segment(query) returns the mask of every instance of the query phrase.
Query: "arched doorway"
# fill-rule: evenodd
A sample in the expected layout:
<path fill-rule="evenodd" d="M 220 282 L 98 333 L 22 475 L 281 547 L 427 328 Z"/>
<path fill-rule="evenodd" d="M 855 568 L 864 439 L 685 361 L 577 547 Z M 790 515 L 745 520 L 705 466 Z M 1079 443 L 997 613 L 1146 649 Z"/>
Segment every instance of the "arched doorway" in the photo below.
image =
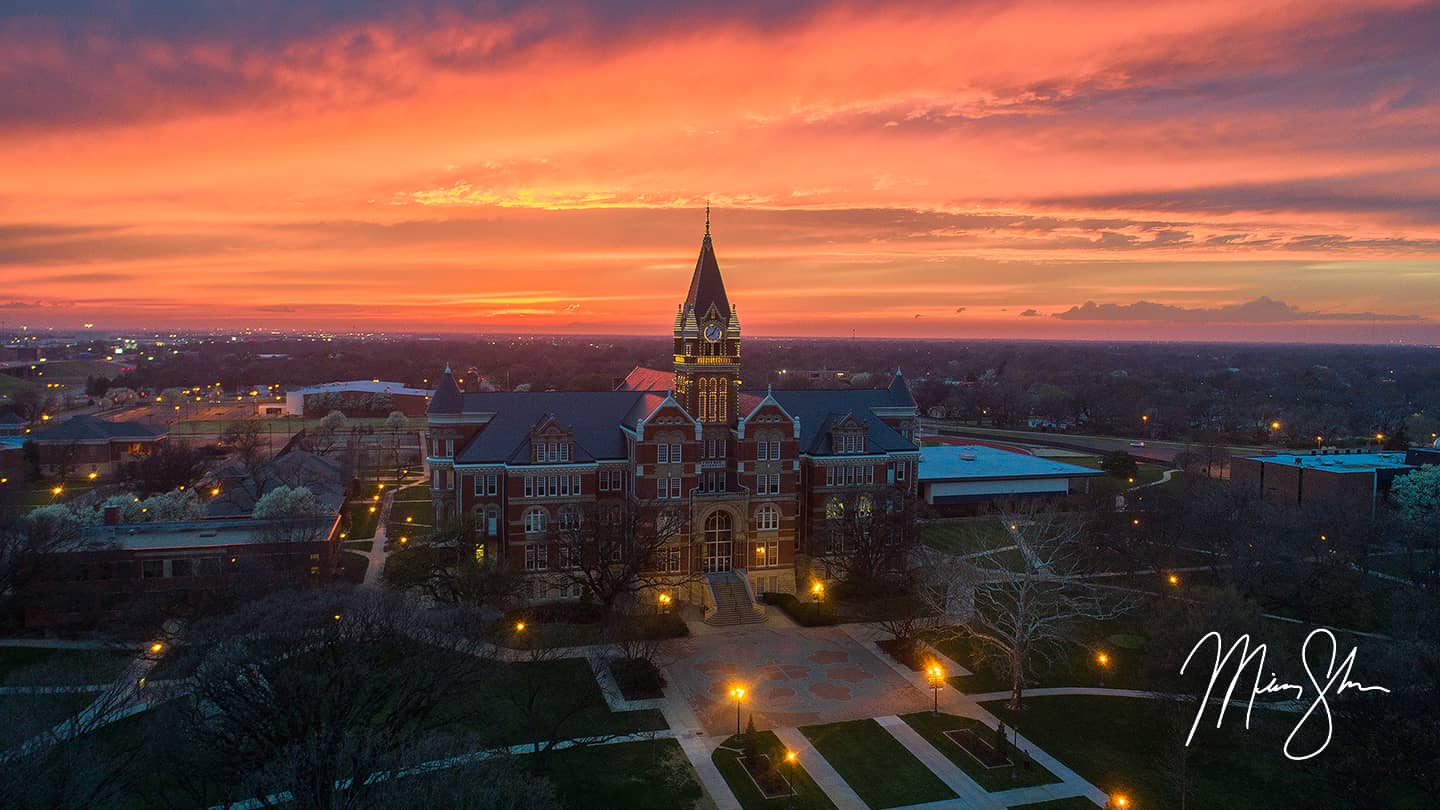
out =
<path fill-rule="evenodd" d="M 732 546 L 733 524 L 732 517 L 728 512 L 721 510 L 712 513 L 705 519 L 703 533 L 703 546 L 702 571 L 706 573 L 729 571 L 732 566 Z"/>

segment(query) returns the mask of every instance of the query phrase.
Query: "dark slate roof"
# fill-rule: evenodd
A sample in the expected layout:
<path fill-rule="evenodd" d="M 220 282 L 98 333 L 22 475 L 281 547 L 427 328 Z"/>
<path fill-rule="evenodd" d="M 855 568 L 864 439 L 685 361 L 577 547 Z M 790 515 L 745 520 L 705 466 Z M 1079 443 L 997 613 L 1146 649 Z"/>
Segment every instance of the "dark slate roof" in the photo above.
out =
<path fill-rule="evenodd" d="M 338 511 L 345 499 L 345 483 L 340 464 L 336 461 L 302 450 L 291 450 L 259 466 L 252 478 L 244 465 L 235 461 L 228 461 L 212 472 L 209 477 L 220 484 L 221 495 L 206 502 L 206 517 L 234 517 L 251 515 L 257 500 L 257 480 L 263 483 L 263 491 L 267 492 L 281 485 L 308 488 L 319 502 L 329 510 Z"/>
<path fill-rule="evenodd" d="M 632 391 L 668 391 L 674 383 L 674 372 L 640 366 L 636 366 L 629 372 L 617 390 Z"/>
<path fill-rule="evenodd" d="M 815 455 L 830 455 L 827 432 L 832 420 L 850 415 L 868 427 L 868 439 L 872 450 L 893 452 L 914 451 L 916 447 L 873 413 L 872 408 L 901 407 L 891 391 L 879 389 L 843 389 L 839 390 L 775 390 L 771 393 L 784 409 L 801 423 L 800 447 L 802 452 Z M 745 392 L 762 396 L 762 392 Z"/>
<path fill-rule="evenodd" d="M 916 405 L 907 382 L 903 377 L 902 371 L 898 367 L 888 389 L 894 405 L 915 407 Z"/>
<path fill-rule="evenodd" d="M 711 236 L 707 233 L 703 239 L 700 252 L 685 303 L 694 310 L 697 319 L 704 318 L 713 302 L 722 319 L 728 319 L 731 313 L 730 306 L 714 251 Z"/>
<path fill-rule="evenodd" d="M 64 422 L 36 433 L 33 438 L 37 441 L 92 441 L 117 439 L 124 440 L 149 440 L 164 436 L 168 432 L 165 428 L 132 421 L 109 421 L 88 415 L 78 415 Z"/>
<path fill-rule="evenodd" d="M 459 413 L 461 409 L 462 395 L 460 391 L 449 366 L 447 365 L 428 407 L 428 413 Z"/>
<path fill-rule="evenodd" d="M 510 460 L 527 458 L 531 432 L 540 419 L 550 416 L 573 430 L 577 458 L 622 459 L 627 457 L 626 443 L 621 430 L 622 424 L 633 428 L 635 419 L 648 413 L 663 400 L 663 395 L 643 392 L 614 391 L 610 392 L 480 392 L 463 394 L 461 407 L 466 413 L 491 412 L 494 416 L 471 441 L 456 453 L 457 463 L 503 463 Z"/>
<path fill-rule="evenodd" d="M 25 420 L 14 413 L 8 413 L 0 417 L 0 425 L 13 426 L 20 426 L 25 424 Z"/>

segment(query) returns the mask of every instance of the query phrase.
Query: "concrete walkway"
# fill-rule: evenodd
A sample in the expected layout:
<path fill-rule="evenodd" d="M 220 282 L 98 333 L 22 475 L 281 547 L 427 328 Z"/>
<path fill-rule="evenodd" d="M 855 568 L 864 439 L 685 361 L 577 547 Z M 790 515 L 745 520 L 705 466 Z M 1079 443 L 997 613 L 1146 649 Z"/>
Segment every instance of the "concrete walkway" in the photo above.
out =
<path fill-rule="evenodd" d="M 363 582 L 365 587 L 375 587 L 379 585 L 379 578 L 388 554 L 386 549 L 388 520 L 397 490 L 390 489 L 383 493 L 377 512 L 378 518 L 371 548 L 367 554 L 368 562 Z"/>
<path fill-rule="evenodd" d="M 796 728 L 777 728 L 772 731 L 788 749 L 795 751 L 800 762 L 810 776 L 836 806 L 840 810 L 867 810 L 868 807 L 830 764 L 811 744 L 808 738 Z"/>
<path fill-rule="evenodd" d="M 992 798 L 991 794 L 977 783 L 900 718 L 896 716 L 874 718 L 876 722 L 901 744 L 954 792 L 964 807 L 980 810 L 1000 810 L 1005 806 Z"/>

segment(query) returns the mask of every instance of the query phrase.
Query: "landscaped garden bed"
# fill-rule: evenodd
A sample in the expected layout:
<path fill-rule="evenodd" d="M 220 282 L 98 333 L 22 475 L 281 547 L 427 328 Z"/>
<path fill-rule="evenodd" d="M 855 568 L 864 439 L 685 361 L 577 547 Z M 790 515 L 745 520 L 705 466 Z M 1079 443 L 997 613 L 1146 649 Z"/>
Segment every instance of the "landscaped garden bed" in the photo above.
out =
<path fill-rule="evenodd" d="M 1055 783 L 1061 781 L 1024 752 L 1007 743 L 999 743 L 998 731 L 973 718 L 927 712 L 918 712 L 901 716 L 906 723 L 986 790 L 993 791 Z"/>
<path fill-rule="evenodd" d="M 927 649 L 923 643 L 912 639 L 886 639 L 876 641 L 876 646 L 896 661 L 914 671 L 923 671 L 926 665 Z"/>
<path fill-rule="evenodd" d="M 730 738 L 712 753 L 712 760 L 745 810 L 832 810 L 834 806 L 805 770 L 800 761 L 787 759 L 785 745 L 771 732 L 747 732 L 743 736 Z M 758 760 L 753 764 L 747 760 L 744 737 L 751 737 L 750 747 Z"/>
<path fill-rule="evenodd" d="M 773 592 L 766 592 L 761 595 L 761 601 L 769 605 L 777 606 L 798 624 L 805 627 L 834 625 L 838 621 L 834 608 L 830 603 L 821 601 L 802 602 L 793 594 Z"/>
<path fill-rule="evenodd" d="M 653 662 L 642 658 L 619 658 L 609 662 L 609 668 L 623 697 L 627 700 L 657 699 L 663 697 L 663 691 L 666 681 L 663 675 Z"/>

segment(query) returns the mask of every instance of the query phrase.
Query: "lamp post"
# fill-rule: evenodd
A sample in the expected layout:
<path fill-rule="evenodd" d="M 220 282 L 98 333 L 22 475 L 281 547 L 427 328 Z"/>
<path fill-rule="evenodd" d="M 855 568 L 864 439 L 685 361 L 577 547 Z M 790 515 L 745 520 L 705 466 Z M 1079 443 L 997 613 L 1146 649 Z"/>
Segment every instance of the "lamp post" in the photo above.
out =
<path fill-rule="evenodd" d="M 817 581 L 813 583 L 811 590 L 812 596 L 815 601 L 819 601 L 823 600 L 825 589 L 823 582 Z"/>
<path fill-rule="evenodd" d="M 1130 803 L 1129 799 L 1126 795 L 1117 793 L 1111 795 L 1110 800 L 1107 806 L 1111 810 L 1128 810 Z"/>
<path fill-rule="evenodd" d="M 933 694 L 933 698 L 932 715 L 938 715 L 938 694 L 944 683 L 944 671 L 938 663 L 931 662 L 926 671 Z"/>
<path fill-rule="evenodd" d="M 730 691 L 730 695 L 735 699 L 736 711 L 736 736 L 737 740 L 741 734 L 741 704 L 746 691 L 743 687 L 736 685 Z"/>
<path fill-rule="evenodd" d="M 1101 652 L 1096 655 L 1096 660 L 1100 673 L 1100 680 L 1099 684 L 1103 689 L 1104 683 L 1104 675 L 1110 662 L 1108 654 Z"/>

